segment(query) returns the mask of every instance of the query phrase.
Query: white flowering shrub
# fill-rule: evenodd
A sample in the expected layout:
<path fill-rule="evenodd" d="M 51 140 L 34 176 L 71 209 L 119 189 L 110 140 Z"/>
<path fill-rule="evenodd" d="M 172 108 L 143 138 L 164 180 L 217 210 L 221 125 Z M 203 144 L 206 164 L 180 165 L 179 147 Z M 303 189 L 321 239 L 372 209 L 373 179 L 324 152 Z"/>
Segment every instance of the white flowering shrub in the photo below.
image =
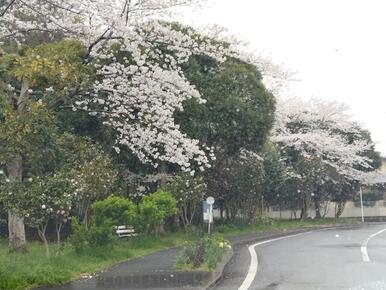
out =
<path fill-rule="evenodd" d="M 202 205 L 202 201 L 206 193 L 206 185 L 202 177 L 192 177 L 190 174 L 182 172 L 174 177 L 170 183 L 166 186 L 166 190 L 172 194 L 177 201 L 178 213 L 180 221 L 182 221 L 185 231 L 188 231 L 194 220 Z"/>
<path fill-rule="evenodd" d="M 61 232 L 63 224 L 68 222 L 71 218 L 71 212 L 78 202 L 80 197 L 76 193 L 76 189 L 72 184 L 69 177 L 64 173 L 60 173 L 51 176 L 30 178 L 23 183 L 7 182 L 1 186 L 0 201 L 4 203 L 7 208 L 25 218 L 26 223 L 32 227 L 37 229 L 38 234 L 45 246 L 46 250 L 46 255 L 50 256 L 46 232 L 49 221 L 54 220 L 57 233 L 57 255 L 60 251 L 61 241 Z"/>

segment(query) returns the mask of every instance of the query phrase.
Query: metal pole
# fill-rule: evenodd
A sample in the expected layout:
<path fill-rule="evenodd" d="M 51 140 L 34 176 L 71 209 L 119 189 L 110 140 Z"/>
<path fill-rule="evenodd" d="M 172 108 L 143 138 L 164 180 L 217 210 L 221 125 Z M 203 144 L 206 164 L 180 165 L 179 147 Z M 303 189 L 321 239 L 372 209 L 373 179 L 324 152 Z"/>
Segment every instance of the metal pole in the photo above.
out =
<path fill-rule="evenodd" d="M 363 202 L 362 191 L 362 187 L 360 187 L 360 194 L 361 210 L 361 215 L 362 223 L 364 223 L 364 213 Z"/>
<path fill-rule="evenodd" d="M 212 205 L 210 205 L 209 208 L 209 215 L 208 230 L 208 235 L 210 235 L 211 231 L 212 214 Z"/>

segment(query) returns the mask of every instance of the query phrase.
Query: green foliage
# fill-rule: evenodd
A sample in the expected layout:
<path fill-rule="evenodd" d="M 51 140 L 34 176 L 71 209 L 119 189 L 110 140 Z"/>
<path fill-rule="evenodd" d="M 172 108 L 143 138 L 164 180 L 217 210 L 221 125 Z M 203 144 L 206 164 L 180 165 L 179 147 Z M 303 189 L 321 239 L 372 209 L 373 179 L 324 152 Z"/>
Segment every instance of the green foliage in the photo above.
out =
<path fill-rule="evenodd" d="M 69 241 L 77 253 L 80 253 L 84 251 L 89 245 L 88 241 L 89 239 L 88 235 L 88 231 L 84 225 L 79 223 L 76 219 L 72 219 L 72 233 L 69 239 Z"/>
<path fill-rule="evenodd" d="M 275 147 L 271 144 L 267 144 L 264 153 L 264 157 L 263 164 L 264 174 L 263 191 L 265 200 L 272 204 L 279 203 L 281 199 L 280 196 L 284 189 L 283 188 L 287 178 L 287 174 L 284 162 L 281 159 L 279 153 Z"/>
<path fill-rule="evenodd" d="M 135 206 L 130 200 L 116 196 L 111 196 L 103 200 L 94 202 L 91 206 L 92 210 L 91 223 L 86 225 L 86 221 L 80 223 L 75 219 L 72 224 L 73 231 L 70 239 L 71 243 L 77 252 L 82 252 L 88 249 L 95 247 L 107 246 L 109 244 L 114 240 L 114 227 L 121 225 L 133 225 L 136 220 Z"/>
<path fill-rule="evenodd" d="M 96 226 L 107 225 L 115 226 L 122 225 L 134 225 L 136 218 L 136 211 L 135 206 L 133 202 L 127 199 L 121 197 L 115 196 L 110 196 L 104 200 L 98 201 L 92 204 L 93 221 Z"/>
<path fill-rule="evenodd" d="M 203 97 L 208 101 L 204 104 L 198 104 L 192 100 L 185 103 L 184 111 L 176 114 L 176 119 L 181 125 L 181 129 L 190 136 L 200 140 L 209 146 L 220 146 L 222 151 L 228 154 L 235 154 L 242 148 L 254 151 L 260 149 L 265 142 L 274 120 L 275 101 L 273 95 L 266 90 L 263 84 L 261 75 L 256 67 L 236 59 L 231 59 L 220 65 L 205 57 L 193 57 L 184 69 L 188 79 L 197 87 Z"/>
<path fill-rule="evenodd" d="M 26 170 L 24 170 L 24 174 L 36 174 L 46 172 L 52 169 L 55 165 L 58 147 L 56 141 L 58 134 L 56 120 L 54 116 L 42 102 L 37 102 L 31 101 L 26 112 L 21 112 L 13 110 L 8 104 L 0 104 L 3 108 L 3 115 L 0 121 L 0 164 L 3 165 L 16 155 L 22 155 L 25 163 Z"/>
<path fill-rule="evenodd" d="M 223 234 L 236 229 L 239 227 L 237 226 L 232 223 L 229 224 L 220 224 L 215 226 L 215 231 L 219 233 Z M 220 221 L 216 222 L 215 223 L 215 224 L 220 223 Z"/>
<path fill-rule="evenodd" d="M 102 199 L 107 196 L 112 192 L 119 192 L 117 181 L 117 177 L 118 173 L 116 167 L 109 155 L 105 153 L 99 145 L 92 142 L 89 138 L 79 137 L 67 133 L 62 135 L 58 142 L 60 143 L 61 147 L 60 155 L 63 168 L 67 170 L 69 176 L 71 176 L 71 181 L 76 188 L 76 192 L 81 197 L 76 207 L 76 215 L 79 221 L 85 221 L 89 224 L 89 212 L 91 205 L 94 201 Z"/>
<path fill-rule="evenodd" d="M 94 225 L 89 228 L 88 235 L 88 243 L 91 249 L 97 247 L 101 247 L 111 245 L 111 243 L 115 238 L 114 233 L 114 229 L 107 223 L 100 225 Z"/>
<path fill-rule="evenodd" d="M 140 214 L 140 227 L 142 227 L 142 230 L 148 233 L 152 233 L 159 234 L 163 232 L 163 228 L 165 221 L 165 219 L 174 215 L 177 213 L 177 202 L 175 198 L 168 192 L 160 190 L 143 198 L 139 206 Z"/>
<path fill-rule="evenodd" d="M 179 217 L 183 224 L 185 230 L 188 230 L 192 223 L 198 210 L 201 206 L 201 203 L 206 192 L 206 185 L 202 177 L 193 177 L 188 173 L 182 172 L 175 176 L 173 180 L 166 186 L 166 190 L 171 193 L 177 201 L 178 211 Z"/>
<path fill-rule="evenodd" d="M 0 195 L 0 201 L 4 203 L 7 208 L 18 214 L 26 218 L 26 223 L 36 228 L 43 223 L 47 223 L 51 219 L 59 220 L 65 222 L 69 219 L 71 209 L 79 197 L 73 194 L 75 190 L 70 181 L 64 173 L 61 172 L 54 175 L 42 177 L 29 178 L 26 182 L 6 182 L 1 186 Z"/>
<path fill-rule="evenodd" d="M 243 167 L 248 176 L 258 171 L 258 175 L 253 175 L 251 182 L 261 187 L 262 170 L 253 166 L 253 173 L 244 166 L 239 166 L 238 157 L 241 149 L 245 149 L 256 153 L 260 151 L 265 144 L 274 121 L 275 101 L 274 96 L 264 87 L 261 75 L 257 67 L 237 59 L 229 59 L 225 62 L 220 64 L 209 58 L 200 56 L 196 56 L 191 58 L 183 69 L 188 80 L 197 87 L 206 102 L 202 105 L 192 100 L 185 101 L 184 110 L 175 114 L 176 121 L 180 124 L 182 131 L 187 133 L 191 137 L 199 140 L 204 144 L 214 148 L 215 159 L 212 163 L 212 168 L 204 173 L 205 182 L 211 195 L 216 196 L 217 204 L 224 208 L 233 203 L 238 196 L 240 192 L 246 195 L 253 191 L 253 186 L 248 186 L 247 177 L 243 178 L 243 174 L 238 174 L 236 168 Z M 240 204 L 233 204 L 234 208 L 239 208 Z"/>
<path fill-rule="evenodd" d="M 104 223 L 99 225 L 92 224 L 90 227 L 86 228 L 84 223 L 78 223 L 75 218 L 72 223 L 72 233 L 69 239 L 69 241 L 74 248 L 77 253 L 83 253 L 96 248 L 105 247 L 109 245 L 111 246 L 114 239 L 114 230 L 112 226 L 108 223 Z"/>
<path fill-rule="evenodd" d="M 211 270 L 216 268 L 217 264 L 221 261 L 226 251 L 229 246 L 229 242 L 220 235 L 216 234 L 210 237 L 206 237 L 197 242 L 192 242 L 187 244 L 182 250 L 177 259 L 176 264 L 176 268 L 181 269 L 185 269 L 206 268 Z"/>
<path fill-rule="evenodd" d="M 0 60 L 0 75 L 3 74 L 9 79 L 15 78 L 18 81 L 27 80 L 32 87 L 39 88 L 51 86 L 58 90 L 63 89 L 64 87 L 79 83 L 86 77 L 86 73 L 85 68 L 82 63 L 84 57 L 86 53 L 86 48 L 80 42 L 71 40 L 64 40 L 59 42 L 49 43 L 42 44 L 34 48 L 25 46 L 20 49 L 17 55 L 5 55 Z"/>

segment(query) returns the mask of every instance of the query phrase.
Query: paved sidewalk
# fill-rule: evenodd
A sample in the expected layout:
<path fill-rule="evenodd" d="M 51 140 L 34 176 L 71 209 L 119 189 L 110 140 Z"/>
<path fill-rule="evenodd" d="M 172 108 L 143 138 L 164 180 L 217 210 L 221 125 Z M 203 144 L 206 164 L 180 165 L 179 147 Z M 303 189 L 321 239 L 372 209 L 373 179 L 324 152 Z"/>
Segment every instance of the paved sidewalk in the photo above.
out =
<path fill-rule="evenodd" d="M 115 265 L 91 278 L 80 280 L 61 286 L 36 288 L 36 290 L 89 290 L 102 289 L 106 290 L 113 289 L 156 289 L 160 290 L 165 289 L 184 289 L 188 290 L 195 289 L 199 289 L 207 282 L 211 279 L 211 273 L 203 271 L 187 272 L 174 270 L 173 267 L 176 259 L 182 247 L 178 247 L 161 251 Z M 325 226 L 315 226 L 317 227 L 283 230 L 274 230 L 261 233 L 243 234 L 227 238 L 231 241 L 233 246 L 240 246 L 260 240 L 268 239 L 311 230 L 323 228 Z"/>

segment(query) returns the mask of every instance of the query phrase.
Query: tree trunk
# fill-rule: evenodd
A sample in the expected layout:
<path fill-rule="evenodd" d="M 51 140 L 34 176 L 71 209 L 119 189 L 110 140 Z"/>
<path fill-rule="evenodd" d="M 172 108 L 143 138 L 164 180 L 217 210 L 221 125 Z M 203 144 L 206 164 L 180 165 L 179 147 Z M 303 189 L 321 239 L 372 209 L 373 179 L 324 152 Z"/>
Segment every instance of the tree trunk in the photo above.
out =
<path fill-rule="evenodd" d="M 224 219 L 224 207 L 222 203 L 221 203 L 219 208 L 220 210 L 220 216 L 222 222 Z"/>
<path fill-rule="evenodd" d="M 337 203 L 337 207 L 336 207 L 337 209 L 335 213 L 335 217 L 336 219 L 340 217 L 342 214 L 345 208 L 346 202 L 344 201 L 340 201 Z"/>
<path fill-rule="evenodd" d="M 185 232 L 188 232 L 188 222 L 186 216 L 186 212 L 185 214 L 186 209 L 183 205 L 180 209 L 180 217 L 182 221 Z"/>
<path fill-rule="evenodd" d="M 315 203 L 315 213 L 316 213 L 315 217 L 316 219 L 320 219 L 321 217 L 321 205 L 320 201 L 316 199 L 314 203 Z"/>
<path fill-rule="evenodd" d="M 46 225 L 38 226 L 37 228 L 39 237 L 40 237 L 44 244 L 45 249 L 46 257 L 50 257 L 49 244 L 46 237 L 46 231 L 48 223 L 44 224 Z"/>
<path fill-rule="evenodd" d="M 161 188 L 165 187 L 167 183 L 167 166 L 166 162 L 162 161 L 159 167 L 160 179 L 159 183 Z"/>
<path fill-rule="evenodd" d="M 9 241 L 9 251 L 11 252 L 15 251 L 26 252 L 27 248 L 26 247 L 26 239 L 25 235 L 24 218 L 12 213 L 11 211 L 8 211 L 8 219 Z"/>
<path fill-rule="evenodd" d="M 26 242 L 25 231 L 24 218 L 17 215 L 10 210 L 8 213 L 8 219 L 9 241 L 9 251 L 17 251 L 26 252 Z M 17 154 L 6 164 L 7 174 L 10 182 L 22 182 L 23 172 L 23 162 L 21 154 Z M 18 112 L 22 112 L 26 109 L 29 97 L 29 84 L 27 79 L 23 79 L 21 84 L 21 88 L 19 97 L 15 108 Z"/>
<path fill-rule="evenodd" d="M 323 213 L 322 217 L 325 218 L 328 212 L 329 206 L 329 201 L 325 201 L 323 207 Z"/>
<path fill-rule="evenodd" d="M 225 208 L 226 220 L 229 221 L 230 219 L 229 207 L 228 209 L 227 205 Z"/>
<path fill-rule="evenodd" d="M 62 224 L 63 226 L 62 222 L 57 222 L 56 225 L 57 242 L 56 256 L 59 256 L 61 252 L 61 234 Z"/>
<path fill-rule="evenodd" d="M 8 219 L 9 241 L 9 251 L 17 251 L 26 252 L 26 240 L 25 233 L 24 218 L 19 216 L 11 211 L 8 211 Z M 22 156 L 18 155 L 12 159 L 6 166 L 7 170 L 8 177 L 11 182 L 22 182 Z"/>
<path fill-rule="evenodd" d="M 158 224 L 160 225 L 156 225 L 155 230 L 156 237 L 157 236 L 165 235 L 166 233 L 165 229 L 163 224 Z"/>
<path fill-rule="evenodd" d="M 305 193 L 303 196 L 302 204 L 301 217 L 300 215 L 301 220 L 306 220 L 308 218 L 309 206 L 309 199 L 307 194 Z"/>

